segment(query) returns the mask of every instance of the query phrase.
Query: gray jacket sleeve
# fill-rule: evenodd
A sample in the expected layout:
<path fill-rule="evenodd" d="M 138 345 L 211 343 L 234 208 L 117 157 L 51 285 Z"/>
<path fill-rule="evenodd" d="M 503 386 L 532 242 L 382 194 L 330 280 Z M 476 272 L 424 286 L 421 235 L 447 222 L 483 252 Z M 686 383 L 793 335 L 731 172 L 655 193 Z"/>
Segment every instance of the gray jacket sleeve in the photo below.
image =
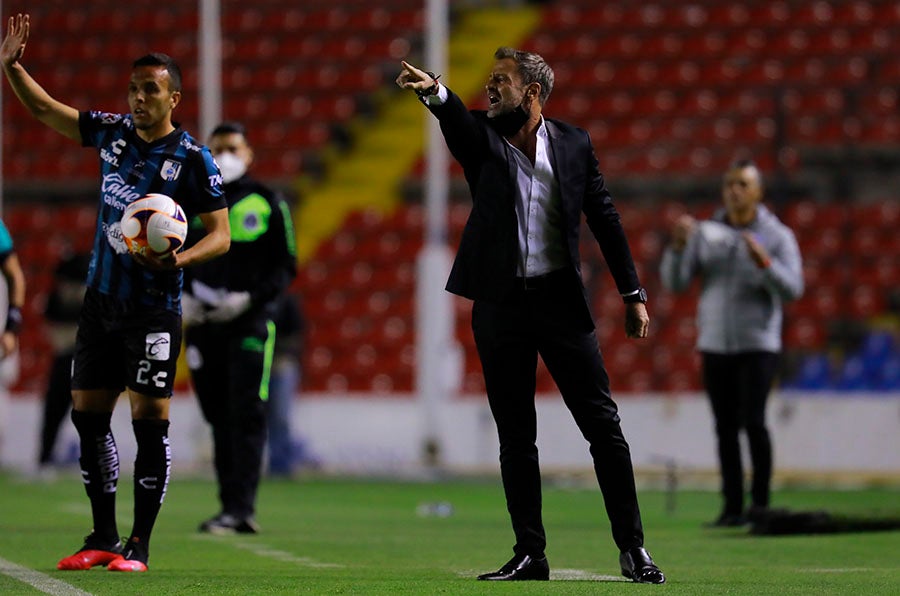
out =
<path fill-rule="evenodd" d="M 766 287 L 786 301 L 799 299 L 804 291 L 804 282 L 801 256 L 795 235 L 789 228 L 781 226 L 780 240 L 770 253 L 770 266 L 764 270 L 764 282 Z"/>
<path fill-rule="evenodd" d="M 665 248 L 660 265 L 660 273 L 663 286 L 668 290 L 675 293 L 681 293 L 688 289 L 692 280 L 698 269 L 696 265 L 697 261 L 698 233 L 693 232 L 681 252 L 675 251 L 671 244 Z"/>

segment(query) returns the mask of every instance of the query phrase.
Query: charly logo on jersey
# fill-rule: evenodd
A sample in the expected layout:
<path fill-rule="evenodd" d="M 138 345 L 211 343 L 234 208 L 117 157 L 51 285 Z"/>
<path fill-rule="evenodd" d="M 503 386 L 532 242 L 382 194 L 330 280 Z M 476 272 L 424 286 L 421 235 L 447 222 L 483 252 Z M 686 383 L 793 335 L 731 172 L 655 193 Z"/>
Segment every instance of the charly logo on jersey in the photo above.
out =
<path fill-rule="evenodd" d="M 180 174 L 182 167 L 181 163 L 170 159 L 166 159 L 163 164 L 162 168 L 160 170 L 160 176 L 167 181 L 173 181 L 177 180 Z"/>
<path fill-rule="evenodd" d="M 121 155 L 123 150 L 127 143 L 124 139 L 118 139 L 110 144 L 110 148 L 101 148 L 100 153 L 101 159 L 114 167 L 119 167 L 119 162 L 117 156 Z"/>
<path fill-rule="evenodd" d="M 171 338 L 169 332 L 153 332 L 146 335 L 145 346 L 145 355 L 148 360 L 161 361 L 167 361 L 170 355 Z"/>

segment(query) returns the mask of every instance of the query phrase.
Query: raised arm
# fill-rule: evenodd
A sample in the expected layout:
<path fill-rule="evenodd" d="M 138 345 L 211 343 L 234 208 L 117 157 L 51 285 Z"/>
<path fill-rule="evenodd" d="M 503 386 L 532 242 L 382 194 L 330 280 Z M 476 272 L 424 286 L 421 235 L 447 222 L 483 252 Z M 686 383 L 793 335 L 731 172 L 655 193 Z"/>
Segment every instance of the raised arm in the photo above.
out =
<path fill-rule="evenodd" d="M 696 251 L 696 241 L 690 242 L 697 228 L 697 221 L 689 215 L 683 214 L 676 221 L 672 229 L 672 242 L 665 248 L 660 266 L 661 281 L 666 289 L 675 293 L 681 293 L 688 289 L 695 273 L 694 258 Z"/>
<path fill-rule="evenodd" d="M 20 62 L 25 50 L 30 31 L 30 22 L 29 15 L 20 14 L 9 18 L 7 34 L 0 45 L 0 62 L 9 83 L 18 98 L 34 117 L 66 137 L 81 142 L 81 137 L 78 122 L 79 114 L 76 109 L 54 99 L 30 76 Z"/>

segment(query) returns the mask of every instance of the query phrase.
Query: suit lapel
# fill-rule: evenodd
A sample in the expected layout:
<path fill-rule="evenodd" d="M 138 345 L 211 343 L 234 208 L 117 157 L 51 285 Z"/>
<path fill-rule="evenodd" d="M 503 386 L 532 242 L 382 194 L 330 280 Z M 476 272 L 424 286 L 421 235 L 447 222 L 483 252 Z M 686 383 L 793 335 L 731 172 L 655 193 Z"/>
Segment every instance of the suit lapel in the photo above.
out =
<path fill-rule="evenodd" d="M 545 118 L 545 126 L 549 136 L 551 149 L 550 156 L 551 165 L 556 173 L 558 170 L 558 164 L 560 160 L 557 154 L 558 151 L 562 151 L 559 140 L 562 136 L 561 132 L 555 124 Z"/>
<path fill-rule="evenodd" d="M 563 134 L 557 126 L 549 120 L 545 119 L 545 125 L 549 135 L 550 153 L 550 161 L 558 184 L 560 189 L 561 197 L 564 203 L 567 188 L 568 172 L 569 158 L 567 144 L 563 142 Z"/>

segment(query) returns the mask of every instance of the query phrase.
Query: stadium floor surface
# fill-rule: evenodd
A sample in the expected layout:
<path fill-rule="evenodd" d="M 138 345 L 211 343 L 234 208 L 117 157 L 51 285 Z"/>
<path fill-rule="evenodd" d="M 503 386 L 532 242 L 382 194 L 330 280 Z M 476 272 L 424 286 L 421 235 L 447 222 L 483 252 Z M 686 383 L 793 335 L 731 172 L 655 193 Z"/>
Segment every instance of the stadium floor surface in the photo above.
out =
<path fill-rule="evenodd" d="M 543 504 L 552 581 L 519 583 L 514 587 L 475 581 L 474 575 L 495 569 L 511 556 L 512 539 L 498 478 L 425 482 L 311 477 L 294 480 L 264 480 L 259 499 L 260 535 L 212 536 L 197 533 L 198 523 L 216 512 L 215 484 L 208 480 L 179 478 L 176 471 L 152 539 L 149 573 L 141 574 L 112 573 L 102 568 L 79 572 L 56 571 L 56 560 L 74 551 L 90 528 L 89 506 L 78 476 L 68 473 L 53 481 L 36 483 L 0 473 L 0 594 L 52 594 L 60 595 L 249 594 L 481 595 L 486 594 L 620 594 L 664 590 L 668 595 L 729 594 L 895 594 L 900 581 L 900 531 L 788 536 L 753 536 L 745 529 L 708 529 L 701 526 L 717 514 L 718 498 L 713 492 L 679 491 L 673 499 L 658 491 L 640 492 L 648 548 L 669 579 L 666 586 L 637 586 L 622 579 L 598 489 L 546 484 Z M 774 494 L 774 505 L 799 509 L 821 509 L 847 515 L 897 515 L 900 510 L 900 488 L 878 487 L 856 490 L 785 489 Z M 119 484 L 118 518 L 120 532 L 127 533 L 131 524 L 131 479 Z"/>

